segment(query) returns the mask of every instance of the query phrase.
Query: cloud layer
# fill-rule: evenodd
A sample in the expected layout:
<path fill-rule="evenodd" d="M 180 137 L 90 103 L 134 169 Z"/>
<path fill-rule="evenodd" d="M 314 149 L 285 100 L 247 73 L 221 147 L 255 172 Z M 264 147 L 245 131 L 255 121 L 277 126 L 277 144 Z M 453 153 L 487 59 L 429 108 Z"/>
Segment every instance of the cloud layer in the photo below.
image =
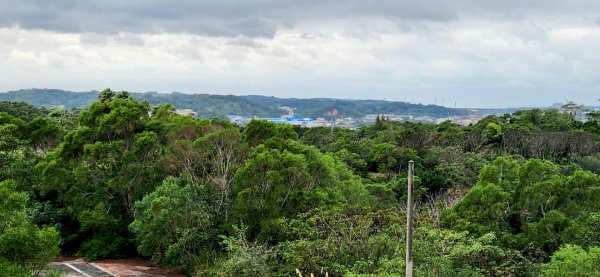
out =
<path fill-rule="evenodd" d="M 0 26 L 9 27 L 18 26 L 24 29 L 37 29 L 60 32 L 78 33 L 87 32 L 116 34 L 120 32 L 141 33 L 185 33 L 212 36 L 222 36 L 273 37 L 279 29 L 292 27 L 301 22 L 310 21 L 362 18 L 380 18 L 409 26 L 411 21 L 435 21 L 440 22 L 460 20 L 463 16 L 484 16 L 498 20 L 515 19 L 525 20 L 532 16 L 597 16 L 600 9 L 600 1 L 548 0 L 533 0 L 529 1 L 511 0 L 500 1 L 478 0 L 459 0 L 455 1 L 437 0 L 414 1 L 410 0 L 387 0 L 375 1 L 353 0 L 309 0 L 305 1 L 287 0 L 263 0 L 259 1 L 237 0 L 180 0 L 176 1 L 168 0 L 92 0 L 88 1 L 68 0 L 41 1 L 35 0 L 2 0 L 3 15 L 0 19 Z"/>
<path fill-rule="evenodd" d="M 356 0 L 286 1 L 222 1 L 60 0 L 54 1 L 0 0 L 3 11 L 0 22 L 0 86 L 2 90 L 32 87 L 52 87 L 81 90 L 111 87 L 138 91 L 149 90 L 245 94 L 258 93 L 282 96 L 306 97 L 383 98 L 391 100 L 413 100 L 431 103 L 437 98 L 453 99 L 446 102 L 460 106 L 542 105 L 569 99 L 595 104 L 600 83 L 600 21 L 600 1 L 535 1 L 483 1 L 479 0 L 439 1 L 360 1 Z"/>

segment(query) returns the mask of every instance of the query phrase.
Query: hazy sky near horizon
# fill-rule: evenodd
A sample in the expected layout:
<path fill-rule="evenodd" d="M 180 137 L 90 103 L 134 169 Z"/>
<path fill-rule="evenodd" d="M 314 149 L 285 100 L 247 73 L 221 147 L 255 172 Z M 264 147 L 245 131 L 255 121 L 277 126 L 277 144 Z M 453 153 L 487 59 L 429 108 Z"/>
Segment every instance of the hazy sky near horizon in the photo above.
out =
<path fill-rule="evenodd" d="M 56 88 L 81 91 L 110 87 L 116 90 L 229 94 L 245 95 L 254 94 L 304 98 L 319 97 L 398 100 L 440 104 L 443 97 L 445 106 L 470 107 L 545 106 L 568 99 L 590 105 L 600 105 L 600 0 L 455 0 L 381 0 L 375 1 L 353 0 L 208 0 L 204 1 L 182 0 L 58 0 L 48 1 L 26 0 L 0 0 L 0 91 L 28 88 Z"/>

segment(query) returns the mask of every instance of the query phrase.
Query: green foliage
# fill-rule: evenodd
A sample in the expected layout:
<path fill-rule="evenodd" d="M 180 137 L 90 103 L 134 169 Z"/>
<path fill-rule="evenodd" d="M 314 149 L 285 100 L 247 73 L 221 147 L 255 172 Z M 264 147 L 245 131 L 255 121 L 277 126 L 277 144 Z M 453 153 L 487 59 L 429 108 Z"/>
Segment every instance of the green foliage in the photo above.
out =
<path fill-rule="evenodd" d="M 517 128 L 526 128 L 535 130 L 562 131 L 567 131 L 573 129 L 577 124 L 573 116 L 568 113 L 562 113 L 555 109 L 542 110 L 538 109 L 534 109 L 532 110 L 519 111 L 514 114 L 510 120 L 511 125 L 513 125 Z"/>
<path fill-rule="evenodd" d="M 65 129 L 61 126 L 59 122 L 53 118 L 49 117 L 36 117 L 28 123 L 27 127 L 28 135 L 29 142 L 31 146 L 43 152 L 46 152 L 51 149 L 57 146 L 61 142 L 63 137 L 65 133 Z"/>
<path fill-rule="evenodd" d="M 280 243 L 278 247 L 287 265 L 282 272 L 292 272 L 296 268 L 305 273 L 327 272 L 331 275 L 366 276 L 404 276 L 404 240 L 405 236 L 404 215 L 391 210 L 381 210 L 362 214 L 346 214 L 333 211 L 326 211 L 309 214 L 295 220 L 288 220 L 281 226 L 285 230 L 289 230 L 292 240 Z M 471 237 L 465 232 L 460 232 L 428 226 L 425 222 L 420 222 L 424 224 L 416 229 L 414 243 L 415 276 L 536 276 L 538 261 L 526 257 L 518 251 L 504 249 L 496 243 L 495 235 L 491 232 L 480 237 Z"/>
<path fill-rule="evenodd" d="M 600 167 L 597 116 L 591 112 L 589 123 L 578 122 L 575 115 L 582 112 L 577 105 L 559 110 L 528 110 L 502 116 L 490 116 L 467 128 L 446 121 L 440 125 L 393 122 L 381 115 L 375 124 L 354 130 L 339 128 L 307 128 L 253 120 L 243 129 L 217 118 L 210 120 L 177 115 L 175 108 L 194 108 L 201 116 L 229 113 L 280 114 L 279 106 L 294 107 L 296 113 L 308 112 L 331 117 L 405 109 L 414 115 L 434 109 L 447 115 L 448 109 L 375 101 L 313 100 L 174 94 L 167 95 L 118 92 L 107 89 L 99 93 L 80 93 L 70 100 L 58 97 L 68 108 L 76 102 L 91 103 L 85 110 L 38 109 L 19 103 L 0 103 L 0 276 L 29 276 L 38 272 L 58 253 L 59 230 L 63 254 L 95 259 L 141 254 L 159 265 L 196 276 L 290 276 L 299 273 L 338 276 L 404 276 L 406 171 L 409 160 L 415 161 L 415 214 L 414 263 L 416 276 L 597 276 L 597 254 L 600 243 Z M 22 91 L 22 97 L 42 98 L 62 92 Z"/>
<path fill-rule="evenodd" d="M 30 121 L 35 118 L 46 115 L 49 112 L 43 108 L 37 108 L 29 104 L 22 102 L 18 102 L 0 101 L 0 113 L 6 113 L 10 115 L 25 121 Z"/>
<path fill-rule="evenodd" d="M 279 139 L 283 140 L 288 139 L 296 139 L 298 135 L 290 125 L 284 124 L 277 124 L 270 122 L 262 120 L 251 120 L 245 127 L 243 133 L 243 140 L 251 146 L 256 146 L 261 144 L 265 142 L 270 139 Z"/>
<path fill-rule="evenodd" d="M 600 155 L 596 154 L 588 156 L 586 156 L 579 158 L 576 162 L 577 165 L 581 166 L 582 169 L 593 172 L 597 174 L 600 174 Z"/>
<path fill-rule="evenodd" d="M 0 150 L 11 150 L 16 148 L 26 143 L 25 139 L 26 135 L 25 128 L 26 123 L 18 118 L 14 117 L 0 111 Z"/>
<path fill-rule="evenodd" d="M 11 181 L 2 181 L 0 184 L 0 276 L 31 276 L 44 269 L 49 261 L 58 255 L 59 234 L 55 228 L 49 227 L 39 228 L 27 220 L 26 207 L 27 198 L 26 194 L 15 191 L 15 184 Z"/>
<path fill-rule="evenodd" d="M 143 129 L 145 123 L 148 119 L 148 114 L 150 109 L 148 104 L 143 102 L 139 102 L 131 98 L 124 98 L 118 97 L 114 99 L 110 98 L 102 102 L 95 102 L 87 109 L 82 111 L 79 116 L 79 124 L 90 128 L 95 131 L 94 135 L 100 138 L 110 139 L 119 138 L 130 139 L 137 132 Z"/>
<path fill-rule="evenodd" d="M 580 238 L 581 245 L 588 246 L 600 247 L 600 212 L 593 212 L 589 213 L 585 219 L 577 222 L 578 224 L 574 225 L 573 228 L 576 237 Z"/>
<path fill-rule="evenodd" d="M 236 176 L 237 182 L 235 188 L 236 200 L 234 204 L 234 217 L 249 227 L 249 233 L 250 237 L 260 234 L 264 239 L 272 231 L 268 223 L 282 217 L 292 218 L 299 214 L 320 207 L 332 207 L 342 205 L 359 205 L 369 200 L 364 198 L 367 193 L 358 179 L 349 171 L 347 167 L 332 157 L 321 153 L 314 147 L 306 146 L 291 140 L 275 141 L 256 147 L 244 164 L 239 170 Z"/>
<path fill-rule="evenodd" d="M 224 259 L 218 265 L 219 276 L 238 276 L 242 277 L 261 276 L 272 276 L 274 271 L 273 262 L 276 254 L 275 250 L 265 245 L 250 242 L 246 239 L 245 234 L 246 229 L 242 226 L 241 228 L 235 227 L 233 236 L 222 236 L 222 242 L 227 254 Z"/>
<path fill-rule="evenodd" d="M 285 242 L 280 243 L 278 247 L 288 265 L 286 270 L 292 272 L 296 268 L 305 273 L 314 272 L 320 272 L 322 268 L 330 274 L 339 275 L 345 272 L 374 272 L 379 260 L 391 256 L 402 243 L 401 239 L 405 231 L 401 215 L 395 212 L 389 211 L 370 212 L 365 214 L 348 214 L 341 211 L 327 210 L 304 214 L 297 219 L 285 220 L 280 228 L 285 231 L 287 237 L 294 238 Z"/>
<path fill-rule="evenodd" d="M 397 192 L 394 190 L 395 186 L 391 186 L 382 184 L 372 184 L 370 185 L 366 185 L 366 189 L 373 198 L 373 202 L 372 209 L 375 210 L 382 210 L 391 208 L 395 208 L 398 204 L 397 199 Z"/>
<path fill-rule="evenodd" d="M 594 212 L 600 211 L 598 203 L 600 199 L 600 177 L 593 173 L 576 170 L 570 175 L 562 175 L 557 165 L 547 161 L 533 159 L 523 163 L 516 160 L 502 157 L 482 169 L 479 182 L 455 207 L 445 212 L 443 221 L 452 228 L 469 231 L 475 234 L 481 234 L 492 231 L 499 235 L 503 243 L 521 248 L 531 244 L 551 255 L 561 244 L 581 242 L 581 231 L 583 230 L 589 243 L 593 244 L 597 237 L 592 230 L 595 222 Z M 578 219 L 589 219 L 581 222 L 577 222 Z"/>
<path fill-rule="evenodd" d="M 510 194 L 504 191 L 496 185 L 491 183 L 479 184 L 472 188 L 470 192 L 466 195 L 464 199 L 449 212 L 445 218 L 460 230 L 467 230 L 477 234 L 481 234 L 492 231 L 495 232 L 502 232 L 509 228 L 508 224 L 510 203 Z"/>
<path fill-rule="evenodd" d="M 119 257 L 123 255 L 121 251 L 127 247 L 128 243 L 125 223 L 119 218 L 109 213 L 109 209 L 104 202 L 100 202 L 92 209 L 88 209 L 81 211 L 78 215 L 78 221 L 80 225 L 80 232 L 83 234 L 91 234 L 92 237 L 81 244 L 79 253 L 89 260 L 95 260 L 107 257 Z"/>
<path fill-rule="evenodd" d="M 58 195 L 57 201 L 63 208 L 62 212 L 65 216 L 58 219 L 60 224 L 68 235 L 65 242 L 71 251 L 78 252 L 90 259 L 120 256 L 131 246 L 127 226 L 133 218 L 133 204 L 154 188 L 162 176 L 156 165 L 161 147 L 157 134 L 149 130 L 148 105 L 127 97 L 127 93 L 118 93 L 114 98 L 108 97 L 112 94 L 105 90 L 107 95 L 103 101 L 92 104 L 89 109 L 82 111 L 78 117 L 79 127 L 65 135 L 62 143 L 45 157 L 36 168 L 41 172 L 43 185 L 39 188 L 42 195 Z"/>
<path fill-rule="evenodd" d="M 194 184 L 186 175 L 175 178 L 168 178 L 159 186 L 135 205 L 135 219 L 130 226 L 138 242 L 138 251 L 145 256 L 151 257 L 154 262 L 163 265 L 183 269 L 192 267 L 200 256 L 211 257 L 216 237 L 214 226 L 215 206 L 214 197 L 209 193 L 205 186 Z"/>
<path fill-rule="evenodd" d="M 579 246 L 573 245 L 565 245 L 552 255 L 551 261 L 543 266 L 542 276 L 546 276 L 550 277 L 557 276 L 567 276 L 565 277 L 574 276 L 600 276 L 600 248 L 594 247 L 586 251 Z"/>
<path fill-rule="evenodd" d="M 501 142 L 502 138 L 502 127 L 495 123 L 491 122 L 486 125 L 486 127 L 483 131 L 482 136 L 483 141 L 487 144 L 492 144 Z"/>

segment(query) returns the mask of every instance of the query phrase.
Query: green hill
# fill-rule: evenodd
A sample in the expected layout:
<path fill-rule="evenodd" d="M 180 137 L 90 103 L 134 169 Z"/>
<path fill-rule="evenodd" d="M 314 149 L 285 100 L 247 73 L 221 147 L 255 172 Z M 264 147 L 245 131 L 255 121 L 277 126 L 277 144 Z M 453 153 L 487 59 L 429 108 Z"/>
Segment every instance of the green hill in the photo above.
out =
<path fill-rule="evenodd" d="M 147 93 L 131 93 L 131 95 L 140 100 L 147 101 L 152 105 L 169 103 L 180 109 L 191 109 L 198 113 L 198 117 L 224 117 L 229 114 L 240 114 L 263 117 L 281 116 L 282 111 L 276 107 L 263 106 L 247 100 L 239 96 L 227 95 L 191 94 L 176 93 L 162 94 L 151 92 Z M 76 92 L 54 89 L 25 89 L 0 93 L 0 101 L 25 102 L 35 106 L 50 108 L 55 107 L 64 107 L 65 109 L 80 108 L 84 108 L 97 99 L 98 91 L 82 92 Z"/>
<path fill-rule="evenodd" d="M 433 105 L 413 104 L 405 102 L 398 102 L 378 100 L 354 100 L 342 99 L 320 98 L 306 99 L 288 98 L 290 99 L 252 95 L 250 96 L 242 96 L 243 98 L 261 105 L 270 106 L 287 106 L 295 109 L 298 116 L 327 116 L 328 113 L 336 109 L 339 116 L 349 116 L 358 117 L 370 114 L 396 114 L 420 116 L 424 116 L 443 117 L 457 115 L 466 115 L 470 112 L 465 109 L 454 109 Z"/>
<path fill-rule="evenodd" d="M 130 94 L 137 99 L 147 101 L 152 105 L 169 103 L 180 109 L 192 109 L 201 117 L 224 117 L 229 114 L 265 117 L 277 117 L 286 112 L 279 107 L 285 106 L 293 108 L 296 115 L 304 117 L 329 117 L 330 115 L 359 117 L 369 114 L 397 114 L 419 116 L 444 117 L 448 116 L 472 114 L 473 110 L 447 108 L 439 106 L 377 100 L 356 100 L 321 98 L 308 99 L 288 98 L 280 98 L 254 95 L 246 96 L 199 94 L 187 94 L 175 92 L 166 94 L 161 94 L 153 92 Z M 84 108 L 97 99 L 98 91 L 76 92 L 54 89 L 24 89 L 0 93 L 0 101 L 25 102 L 35 106 L 48 108 L 57 107 L 64 107 L 65 109 Z"/>
<path fill-rule="evenodd" d="M 91 103 L 97 99 L 98 91 L 80 92 L 73 92 L 56 89 L 20 89 L 22 90 L 11 91 L 3 93 L 0 93 L 0 101 L 25 102 L 32 105 L 49 108 L 58 107 L 63 107 L 66 109 L 71 109 L 76 107 L 81 108 L 86 107 Z"/>

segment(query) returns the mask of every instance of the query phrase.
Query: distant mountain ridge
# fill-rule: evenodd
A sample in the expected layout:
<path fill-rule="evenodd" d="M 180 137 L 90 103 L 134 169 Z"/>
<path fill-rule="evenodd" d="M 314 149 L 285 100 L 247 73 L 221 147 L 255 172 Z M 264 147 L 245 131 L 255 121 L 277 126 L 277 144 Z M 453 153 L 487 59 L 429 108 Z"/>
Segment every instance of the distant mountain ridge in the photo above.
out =
<path fill-rule="evenodd" d="M 238 96 L 228 95 L 188 94 L 179 93 L 175 92 L 167 94 L 161 94 L 154 92 L 148 92 L 146 93 L 130 93 L 130 95 L 142 101 L 147 101 L 152 105 L 166 104 L 168 103 L 173 105 L 179 109 L 192 109 L 201 117 L 225 117 L 229 114 L 241 114 L 253 116 L 260 116 L 269 117 L 279 116 L 283 113 L 280 108 L 263 106 L 244 99 Z M 42 106 L 47 108 L 58 107 L 63 107 L 69 110 L 73 108 L 85 108 L 98 99 L 97 98 L 99 91 L 77 92 L 55 89 L 24 89 L 0 93 L 0 101 L 25 102 L 35 106 Z"/>
<path fill-rule="evenodd" d="M 192 109 L 201 117 L 224 117 L 230 114 L 264 117 L 277 117 L 287 112 L 280 108 L 284 106 L 293 108 L 296 115 L 304 117 L 320 117 L 345 116 L 359 117 L 369 114 L 397 114 L 419 116 L 443 117 L 472 114 L 474 110 L 462 109 L 455 109 L 438 106 L 379 100 L 357 100 L 322 98 L 303 99 L 293 98 L 283 98 L 255 95 L 242 96 L 228 95 L 198 94 L 187 94 L 175 92 L 166 94 L 151 92 L 130 94 L 140 100 L 147 101 L 152 105 L 169 103 L 180 109 Z M 57 89 L 22 89 L 0 93 L 0 101 L 25 102 L 37 106 L 41 106 L 49 108 L 61 106 L 66 109 L 79 108 L 84 108 L 97 99 L 98 91 L 80 92 L 75 92 Z"/>
<path fill-rule="evenodd" d="M 285 106 L 295 108 L 297 114 L 301 116 L 313 116 L 318 115 L 322 116 L 336 109 L 339 116 L 350 116 L 355 117 L 370 114 L 396 114 L 420 116 L 444 117 L 458 115 L 466 115 L 470 112 L 466 109 L 454 109 L 433 105 L 413 104 L 405 102 L 399 102 L 380 100 L 356 100 L 344 99 L 322 98 L 301 99 L 295 98 L 281 98 L 253 95 L 248 96 L 240 96 L 258 104 L 269 106 Z"/>

